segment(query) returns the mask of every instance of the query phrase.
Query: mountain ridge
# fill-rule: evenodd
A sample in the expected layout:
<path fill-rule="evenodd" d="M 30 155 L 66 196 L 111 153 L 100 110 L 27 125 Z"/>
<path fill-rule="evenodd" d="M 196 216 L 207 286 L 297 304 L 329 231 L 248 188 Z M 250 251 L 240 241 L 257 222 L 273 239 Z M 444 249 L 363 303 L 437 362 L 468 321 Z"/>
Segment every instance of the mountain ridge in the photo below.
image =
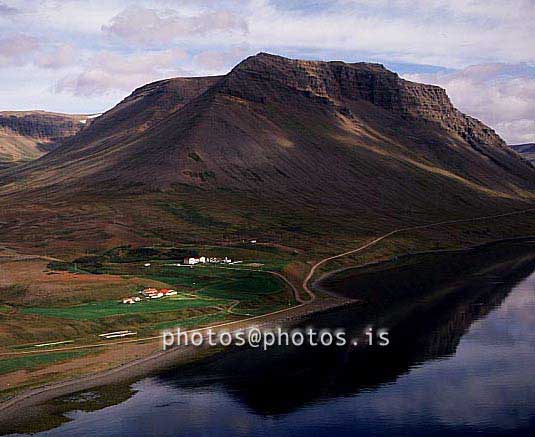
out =
<path fill-rule="evenodd" d="M 91 116 L 82 114 L 68 114 L 51 112 L 39 110 L 31 111 L 0 111 L 0 161 L 7 165 L 15 165 L 25 161 L 35 159 L 56 148 L 61 142 L 77 133 L 91 121 Z"/>
<path fill-rule="evenodd" d="M 23 205 L 45 197 L 47 204 L 59 204 L 66 215 L 76 215 L 72 210 L 92 208 L 92 202 L 107 211 L 103 221 L 109 224 L 111 211 L 121 215 L 130 230 L 137 227 L 145 236 L 156 223 L 147 217 L 157 217 L 158 232 L 174 236 L 181 226 L 193 225 L 192 236 L 233 234 L 251 226 L 245 218 L 257 214 L 258 220 L 276 229 L 299 229 L 308 236 L 318 231 L 315 224 L 350 215 L 346 229 L 367 228 L 389 216 L 392 224 L 482 215 L 525 207 L 535 199 L 535 169 L 508 148 L 492 129 L 455 109 L 444 91 L 435 86 L 408 82 L 377 64 L 293 60 L 261 53 L 243 61 L 223 77 L 166 79 L 141 87 L 62 146 L 38 160 L 12 170 L 0 171 L 0 200 Z M 291 211 L 299 225 L 288 225 L 287 211 Z M 56 233 L 58 224 L 50 225 L 50 233 Z M 263 205 L 278 205 L 267 211 Z M 206 221 L 192 218 L 207 215 Z"/>

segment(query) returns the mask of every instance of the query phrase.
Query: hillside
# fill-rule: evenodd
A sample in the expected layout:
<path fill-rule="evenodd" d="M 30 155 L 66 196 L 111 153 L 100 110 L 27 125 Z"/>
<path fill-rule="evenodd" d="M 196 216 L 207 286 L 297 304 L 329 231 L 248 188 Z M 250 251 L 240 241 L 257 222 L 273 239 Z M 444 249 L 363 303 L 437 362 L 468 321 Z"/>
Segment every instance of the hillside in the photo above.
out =
<path fill-rule="evenodd" d="M 90 116 L 82 115 L 61 114 L 42 111 L 0 111 L 0 168 L 14 165 L 37 158 L 57 147 L 61 141 L 76 134 L 91 120 Z"/>
<path fill-rule="evenodd" d="M 442 88 L 405 81 L 379 64 L 301 61 L 261 53 L 243 61 L 225 76 L 206 78 L 179 78 L 153 83 L 139 89 L 56 150 L 31 163 L 0 173 L 0 201 L 18 205 L 0 216 L 4 229 L 12 236 L 23 234 L 26 241 L 41 241 L 44 234 L 48 244 L 111 244 L 127 241 L 208 241 L 256 236 L 307 245 L 333 237 L 364 236 L 401 225 L 483 215 L 525 208 L 535 200 L 535 169 L 508 148 L 492 129 L 455 109 Z M 26 230 L 39 223 L 40 239 Z M 28 219 L 20 211 L 31 212 Z"/>
<path fill-rule="evenodd" d="M 529 161 L 533 164 L 535 165 L 535 143 L 529 143 L 525 144 L 512 145 L 508 146 L 510 147 Z"/>

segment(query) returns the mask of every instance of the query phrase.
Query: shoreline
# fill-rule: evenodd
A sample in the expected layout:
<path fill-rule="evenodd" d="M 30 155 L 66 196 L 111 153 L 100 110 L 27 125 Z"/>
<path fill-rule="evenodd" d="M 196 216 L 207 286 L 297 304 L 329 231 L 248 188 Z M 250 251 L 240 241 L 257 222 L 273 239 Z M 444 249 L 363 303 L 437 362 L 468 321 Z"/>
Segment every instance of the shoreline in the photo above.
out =
<path fill-rule="evenodd" d="M 11 414 L 21 408 L 32 406 L 63 396 L 101 386 L 130 381 L 149 376 L 153 373 L 204 358 L 208 350 L 216 354 L 221 352 L 221 347 L 212 347 L 205 344 L 199 347 L 190 345 L 183 347 L 174 347 L 166 351 L 162 350 L 150 355 L 101 372 L 33 388 L 20 393 L 0 402 L 0 421 L 9 419 Z M 218 327 L 223 327 L 228 331 L 243 329 L 245 330 L 254 326 L 266 328 L 277 326 L 291 326 L 298 323 L 303 319 L 309 316 L 356 303 L 357 301 L 345 298 L 328 297 L 324 299 L 318 299 L 313 302 L 302 304 L 289 308 L 287 312 L 275 316 L 268 314 L 263 321 L 261 316 L 254 317 L 258 323 L 253 323 L 248 319 L 190 330 L 203 332 L 209 329 L 219 332 Z"/>
<path fill-rule="evenodd" d="M 455 253 L 483 249 L 487 247 L 499 244 L 511 242 L 520 242 L 535 239 L 535 235 L 527 235 L 529 236 L 524 236 L 500 239 L 489 242 L 464 247 L 445 249 L 430 250 L 415 252 L 411 252 L 398 255 L 376 261 L 372 261 L 358 265 L 344 267 L 324 273 L 312 282 L 312 288 L 331 297 L 338 297 L 332 291 L 325 288 L 321 285 L 322 281 L 337 274 L 350 270 L 354 270 L 372 266 L 376 266 L 393 261 L 417 256 L 426 255 L 440 254 Z"/>
<path fill-rule="evenodd" d="M 117 367 L 94 374 L 33 388 L 0 402 L 0 421 L 7 419 L 12 411 L 25 406 L 29 406 L 42 403 L 55 398 L 100 386 L 133 380 L 167 368 L 188 363 L 197 359 L 201 359 L 206 355 L 197 353 L 204 350 L 208 347 L 187 346 L 179 349 L 174 348 L 131 361 Z M 246 329 L 253 326 L 261 327 L 278 326 L 290 326 L 311 315 L 320 313 L 358 302 L 356 300 L 335 296 L 322 288 L 319 283 L 328 276 L 350 269 L 357 269 L 366 265 L 379 264 L 389 261 L 393 258 L 365 264 L 361 266 L 352 266 L 328 272 L 313 282 L 312 288 L 327 294 L 327 297 L 312 300 L 290 308 L 286 311 L 277 315 L 269 314 L 253 317 L 261 322 L 250 325 L 251 318 L 223 324 L 196 329 L 190 331 L 201 331 L 224 326 L 229 330 Z M 470 250 L 507 242 L 523 241 L 531 239 L 535 236 L 524 236 L 497 240 L 473 246 L 464 247 L 456 249 L 447 249 L 400 255 L 397 257 L 408 257 L 426 253 L 454 252 Z M 214 354 L 219 352 L 213 348 Z"/>

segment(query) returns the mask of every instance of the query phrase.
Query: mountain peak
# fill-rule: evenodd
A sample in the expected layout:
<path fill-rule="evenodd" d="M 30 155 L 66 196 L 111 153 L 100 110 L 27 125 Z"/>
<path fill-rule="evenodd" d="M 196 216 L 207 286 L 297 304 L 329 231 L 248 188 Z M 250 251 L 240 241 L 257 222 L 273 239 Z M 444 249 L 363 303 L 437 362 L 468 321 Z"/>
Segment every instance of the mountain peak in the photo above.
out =
<path fill-rule="evenodd" d="M 225 93 L 254 102 L 265 102 L 275 95 L 281 95 L 289 91 L 298 93 L 321 100 L 328 105 L 346 112 L 355 102 L 368 102 L 398 116 L 436 123 L 453 132 L 474 146 L 487 143 L 506 149 L 506 145 L 493 130 L 471 117 L 465 116 L 453 106 L 444 89 L 434 85 L 416 83 L 400 78 L 397 73 L 390 71 L 381 64 L 362 62 L 347 63 L 342 61 L 316 61 L 293 59 L 267 53 L 261 52 L 245 59 L 230 72 L 222 83 L 222 89 Z"/>
<path fill-rule="evenodd" d="M 138 89 L 61 148 L 30 168 L 14 172 L 3 179 L 7 182 L 25 177 L 26 172 L 40 183 L 54 183 L 50 169 L 56 165 L 59 170 L 71 165 L 70 180 L 83 178 L 88 187 L 104 186 L 110 180 L 120 181 L 123 186 L 142 186 L 166 188 L 180 184 L 239 190 L 267 189 L 274 194 L 290 184 L 292 191 L 308 174 L 317 173 L 317 164 L 330 162 L 336 169 L 346 153 L 352 157 L 354 168 L 347 168 L 340 180 L 359 186 L 361 182 L 353 177 L 361 168 L 359 162 L 381 160 L 383 153 L 403 162 L 429 161 L 453 174 L 466 167 L 472 158 L 486 177 L 475 177 L 472 183 L 494 188 L 498 168 L 514 169 L 510 186 L 523 186 L 520 175 L 533 170 L 507 148 L 493 130 L 454 108 L 444 90 L 438 87 L 406 81 L 380 64 L 297 60 L 266 53 L 260 53 L 244 60 L 225 76 L 206 78 L 175 78 L 153 83 Z M 309 188 L 320 190 L 337 183 L 330 179 L 328 167 Z M 360 144 L 373 144 L 372 149 L 382 151 L 372 159 Z M 358 148 L 346 149 L 346 144 L 359 144 Z M 38 180 L 36 168 L 46 176 Z M 510 188 L 499 186 L 509 196 Z M 17 184 L 5 185 L 16 190 Z"/>
<path fill-rule="evenodd" d="M 35 161 L 0 172 L 0 202 L 5 198 L 4 214 L 12 214 L 11 227 L 1 229 L 15 241 L 27 239 L 19 217 L 28 217 L 28 223 L 50 223 L 63 239 L 71 216 L 95 205 L 104 205 L 113 217 L 122 216 L 135 225 L 136 236 L 158 225 L 159 235 L 176 235 L 177 222 L 193 227 L 217 228 L 226 234 L 232 229 L 241 229 L 245 217 L 259 217 L 257 230 L 276 219 L 275 232 L 302 228 L 313 233 L 315 220 L 329 220 L 333 214 L 346 221 L 355 219 L 358 226 L 370 224 L 359 217 L 383 217 L 386 210 L 402 218 L 416 214 L 427 221 L 489 210 L 519 208 L 535 197 L 535 169 L 507 147 L 489 127 L 455 109 L 442 88 L 407 81 L 378 64 L 294 60 L 262 52 L 243 61 L 225 76 L 208 78 L 177 78 L 153 83 L 139 89 L 52 152 Z M 71 205 L 61 212 L 68 222 L 57 222 L 57 212 L 47 205 L 36 213 L 40 198 L 58 205 Z M 122 232 L 117 226 L 107 226 L 96 209 L 95 221 L 103 231 Z M 295 220 L 291 211 L 315 211 L 313 216 Z M 93 242 L 94 234 L 90 230 L 83 238 Z M 31 205 L 31 214 L 19 214 Z M 200 209 L 191 209 L 194 201 Z M 45 231 L 39 228 L 39 240 Z M 20 210 L 11 207 L 18 202 Z"/>
<path fill-rule="evenodd" d="M 283 66 L 298 68 L 329 68 L 329 66 L 337 66 L 343 68 L 363 69 L 372 72 L 385 73 L 397 76 L 397 74 L 387 69 L 384 65 L 379 63 L 359 62 L 355 62 L 351 63 L 338 60 L 331 61 L 313 60 L 306 60 L 289 58 L 278 55 L 265 52 L 260 52 L 255 55 L 250 56 L 238 64 L 234 69 L 244 69 L 252 66 L 277 67 Z"/>

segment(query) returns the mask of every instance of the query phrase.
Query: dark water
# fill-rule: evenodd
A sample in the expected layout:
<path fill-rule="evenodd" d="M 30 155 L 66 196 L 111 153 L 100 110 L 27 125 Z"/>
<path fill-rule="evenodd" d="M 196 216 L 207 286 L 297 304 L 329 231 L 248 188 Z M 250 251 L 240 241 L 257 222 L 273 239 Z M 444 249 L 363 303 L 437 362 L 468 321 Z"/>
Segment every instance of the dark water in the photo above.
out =
<path fill-rule="evenodd" d="M 384 436 L 535 436 L 535 244 L 527 243 L 522 246 L 492 248 L 474 253 L 441 256 L 392 265 L 388 270 L 389 283 L 385 283 L 385 271 L 360 272 L 358 277 L 372 283 L 374 277 L 387 304 L 383 309 L 371 304 L 337 311 L 307 322 L 317 327 L 343 327 L 356 334 L 369 324 L 389 328 L 392 344 L 385 348 L 358 347 L 330 348 L 278 348 L 266 352 L 244 349 L 230 352 L 194 365 L 178 368 L 134 383 L 124 402 L 89 412 L 75 409 L 64 414 L 71 420 L 41 435 L 94 435 L 263 436 L 353 436 L 357 435 Z M 360 284 L 350 273 L 337 285 L 346 293 L 359 293 Z M 394 298 L 410 294 L 410 300 Z"/>

